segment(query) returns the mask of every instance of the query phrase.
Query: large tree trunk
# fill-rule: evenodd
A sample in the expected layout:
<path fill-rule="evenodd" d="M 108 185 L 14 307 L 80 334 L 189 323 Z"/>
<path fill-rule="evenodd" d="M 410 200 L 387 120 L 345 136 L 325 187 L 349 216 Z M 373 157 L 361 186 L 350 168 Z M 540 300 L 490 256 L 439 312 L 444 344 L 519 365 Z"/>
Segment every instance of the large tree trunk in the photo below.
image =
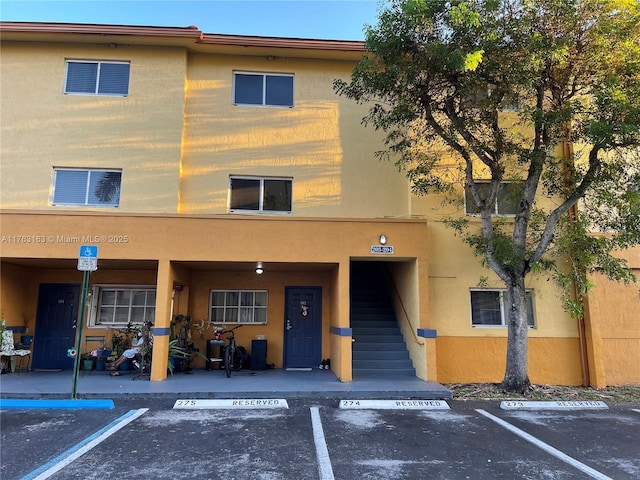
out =
<path fill-rule="evenodd" d="M 528 376 L 528 361 L 527 354 L 528 332 L 526 301 L 526 292 L 524 284 L 524 276 L 512 279 L 507 284 L 507 292 L 505 302 L 505 313 L 507 317 L 508 335 L 506 366 L 505 376 L 501 385 L 506 391 L 524 393 L 531 385 Z"/>

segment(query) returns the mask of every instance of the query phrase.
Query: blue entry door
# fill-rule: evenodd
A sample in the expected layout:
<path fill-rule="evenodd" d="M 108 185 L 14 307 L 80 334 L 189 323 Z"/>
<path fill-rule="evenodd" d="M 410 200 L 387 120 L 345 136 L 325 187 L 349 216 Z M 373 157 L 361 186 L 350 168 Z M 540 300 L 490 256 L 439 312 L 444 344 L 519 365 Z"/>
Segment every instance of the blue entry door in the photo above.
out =
<path fill-rule="evenodd" d="M 285 318 L 285 351 L 284 362 L 285 368 L 297 368 L 316 367 L 321 363 L 322 331 L 322 287 L 286 287 L 285 292 L 286 297 Z"/>
<path fill-rule="evenodd" d="M 32 357 L 32 369 L 72 369 L 74 360 L 67 355 L 67 350 L 75 346 L 76 323 L 78 314 L 80 291 L 80 285 L 74 284 L 40 284 Z"/>

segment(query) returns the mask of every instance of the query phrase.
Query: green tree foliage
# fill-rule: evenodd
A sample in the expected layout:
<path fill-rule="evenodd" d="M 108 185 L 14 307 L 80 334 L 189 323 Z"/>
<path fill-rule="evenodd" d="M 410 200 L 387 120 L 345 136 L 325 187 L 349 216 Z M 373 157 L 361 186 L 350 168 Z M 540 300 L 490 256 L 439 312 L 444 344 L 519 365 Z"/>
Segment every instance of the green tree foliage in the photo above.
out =
<path fill-rule="evenodd" d="M 528 389 L 525 277 L 532 272 L 552 271 L 560 284 L 577 286 L 578 297 L 566 295 L 567 309 L 580 316 L 581 296 L 587 292 L 586 274 L 599 270 L 615 280 L 630 281 L 634 278 L 624 262 L 615 257 L 615 251 L 640 243 L 640 153 L 640 7 L 637 0 L 393 0 L 383 4 L 376 27 L 366 27 L 366 53 L 354 69 L 349 83 L 337 79 L 333 85 L 339 94 L 371 106 L 363 122 L 386 132 L 385 149 L 379 153 L 380 158 L 392 160 L 408 174 L 415 194 L 441 193 L 461 198 L 464 190 L 480 218 L 461 215 L 447 221 L 506 285 L 508 325 L 507 365 L 502 387 L 513 392 Z M 521 186 L 509 200 L 515 207 L 515 215 L 507 218 L 494 216 L 496 200 L 500 200 L 501 182 L 520 180 Z M 458 173 L 442 168 L 444 159 L 459 166 Z M 490 181 L 483 184 L 476 181 L 480 177 Z"/>

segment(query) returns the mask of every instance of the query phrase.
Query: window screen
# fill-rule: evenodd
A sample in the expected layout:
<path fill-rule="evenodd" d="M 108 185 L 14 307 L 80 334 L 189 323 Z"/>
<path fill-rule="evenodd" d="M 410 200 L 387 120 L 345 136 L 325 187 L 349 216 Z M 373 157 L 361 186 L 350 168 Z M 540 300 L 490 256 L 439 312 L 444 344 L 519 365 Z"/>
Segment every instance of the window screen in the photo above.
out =
<path fill-rule="evenodd" d="M 57 205 L 115 206 L 119 205 L 122 172 L 118 170 L 76 169 L 67 169 L 55 168 L 54 173 L 53 199 L 52 204 Z"/>
<path fill-rule="evenodd" d="M 233 103 L 240 105 L 255 105 L 293 107 L 293 76 L 282 74 L 242 73 L 234 73 L 234 88 Z"/>
<path fill-rule="evenodd" d="M 292 209 L 292 179 L 264 178 L 230 177 L 230 211 L 245 211 L 268 212 L 289 213 Z"/>

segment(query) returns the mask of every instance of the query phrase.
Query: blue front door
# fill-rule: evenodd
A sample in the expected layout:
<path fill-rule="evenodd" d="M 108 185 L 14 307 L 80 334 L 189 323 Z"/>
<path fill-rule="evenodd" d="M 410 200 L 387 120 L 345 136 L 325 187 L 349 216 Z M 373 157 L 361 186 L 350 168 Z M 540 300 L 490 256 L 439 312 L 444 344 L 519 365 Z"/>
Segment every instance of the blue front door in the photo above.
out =
<path fill-rule="evenodd" d="M 74 360 L 67 355 L 67 349 L 75 347 L 75 338 L 80 292 L 80 285 L 72 284 L 41 284 L 39 291 L 36 325 L 34 335 L 32 369 L 72 369 Z"/>
<path fill-rule="evenodd" d="M 322 289 L 318 287 L 286 287 L 285 328 L 285 352 L 284 362 L 285 368 L 297 368 L 316 367 L 321 363 L 322 329 Z"/>

